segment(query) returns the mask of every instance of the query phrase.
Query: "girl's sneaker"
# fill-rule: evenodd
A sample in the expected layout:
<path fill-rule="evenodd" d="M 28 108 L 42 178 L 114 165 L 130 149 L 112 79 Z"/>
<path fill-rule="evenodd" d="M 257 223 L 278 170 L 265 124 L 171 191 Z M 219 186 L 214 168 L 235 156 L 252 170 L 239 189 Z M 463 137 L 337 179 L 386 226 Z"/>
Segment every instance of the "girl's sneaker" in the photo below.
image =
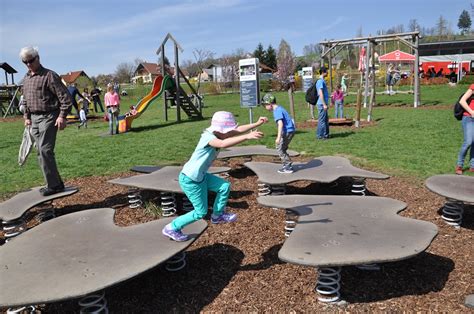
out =
<path fill-rule="evenodd" d="M 463 173 L 463 168 L 460 166 L 456 166 L 455 171 L 456 174 L 458 175 L 462 175 Z"/>
<path fill-rule="evenodd" d="M 237 217 L 237 215 L 236 214 L 228 213 L 224 213 L 219 216 L 215 217 L 216 216 L 211 216 L 211 223 L 215 224 L 228 223 L 236 221 Z"/>
<path fill-rule="evenodd" d="M 184 234 L 183 234 L 181 230 L 177 231 L 173 230 L 173 229 L 170 224 L 168 224 L 162 229 L 162 233 L 163 235 L 168 237 L 173 240 L 179 242 L 187 241 L 189 239 L 188 235 Z"/>

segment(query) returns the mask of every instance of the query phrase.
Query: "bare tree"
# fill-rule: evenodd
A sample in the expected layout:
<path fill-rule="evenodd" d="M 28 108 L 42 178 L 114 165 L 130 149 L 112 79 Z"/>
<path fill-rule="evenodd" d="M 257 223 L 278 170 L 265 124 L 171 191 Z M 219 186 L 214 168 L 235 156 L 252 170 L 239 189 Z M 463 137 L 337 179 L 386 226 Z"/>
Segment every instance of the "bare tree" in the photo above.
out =
<path fill-rule="evenodd" d="M 356 37 L 359 38 L 363 36 L 363 31 L 362 26 L 358 26 L 360 27 L 358 28 L 356 33 Z"/>
<path fill-rule="evenodd" d="M 115 79 L 120 83 L 128 83 L 130 82 L 134 72 L 136 68 L 135 64 L 128 62 L 123 62 L 118 65 L 116 69 L 115 75 Z"/>
<path fill-rule="evenodd" d="M 439 40 L 440 39 L 448 35 L 448 23 L 446 19 L 441 15 L 440 16 L 436 24 L 436 35 L 439 36 Z"/>
<path fill-rule="evenodd" d="M 417 21 L 417 19 L 410 19 L 409 23 L 408 24 L 408 30 L 411 32 L 418 31 L 420 30 L 420 26 Z"/>
<path fill-rule="evenodd" d="M 281 81 L 286 81 L 290 75 L 294 73 L 295 66 L 294 55 L 289 44 L 283 39 L 282 39 L 279 46 L 277 57 L 278 76 Z"/>
<path fill-rule="evenodd" d="M 197 91 L 199 92 L 200 85 L 201 79 L 201 75 L 205 66 L 206 61 L 214 58 L 214 53 L 208 50 L 202 49 L 194 49 L 193 54 L 196 60 L 196 65 L 199 72 L 198 75 L 198 82 Z"/>

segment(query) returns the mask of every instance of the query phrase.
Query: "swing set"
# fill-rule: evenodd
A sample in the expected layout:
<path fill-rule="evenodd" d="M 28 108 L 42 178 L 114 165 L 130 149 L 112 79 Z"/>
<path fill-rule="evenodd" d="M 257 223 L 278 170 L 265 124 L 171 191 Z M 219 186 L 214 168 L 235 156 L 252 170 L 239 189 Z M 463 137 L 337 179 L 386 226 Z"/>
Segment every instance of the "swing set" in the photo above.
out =
<path fill-rule="evenodd" d="M 359 91 L 363 90 L 364 104 L 364 108 L 368 106 L 368 114 L 367 121 L 372 121 L 372 110 L 376 103 L 376 65 L 375 61 L 378 56 L 376 52 L 376 46 L 390 42 L 397 41 L 402 43 L 409 47 L 414 53 L 413 67 L 410 70 L 408 77 L 412 77 L 412 83 L 410 83 L 410 89 L 414 96 L 413 104 L 416 109 L 420 104 L 420 93 L 419 70 L 419 54 L 418 46 L 419 44 L 419 31 L 414 32 L 400 33 L 336 40 L 324 41 L 319 43 L 322 47 L 321 64 L 325 64 L 325 57 L 328 61 L 330 94 L 333 90 L 333 58 L 339 54 L 345 47 L 349 53 L 349 47 L 359 46 L 359 56 L 360 86 Z"/>

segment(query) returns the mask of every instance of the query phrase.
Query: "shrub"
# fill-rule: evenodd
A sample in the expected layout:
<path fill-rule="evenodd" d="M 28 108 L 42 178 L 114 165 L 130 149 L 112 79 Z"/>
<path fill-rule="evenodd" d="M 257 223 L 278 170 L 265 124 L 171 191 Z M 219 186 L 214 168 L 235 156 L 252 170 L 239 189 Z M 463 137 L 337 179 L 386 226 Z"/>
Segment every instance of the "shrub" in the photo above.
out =
<path fill-rule="evenodd" d="M 466 77 L 465 75 L 461 81 L 459 81 L 459 84 L 466 84 L 471 85 L 469 84 L 474 84 L 474 75 L 466 75 Z"/>

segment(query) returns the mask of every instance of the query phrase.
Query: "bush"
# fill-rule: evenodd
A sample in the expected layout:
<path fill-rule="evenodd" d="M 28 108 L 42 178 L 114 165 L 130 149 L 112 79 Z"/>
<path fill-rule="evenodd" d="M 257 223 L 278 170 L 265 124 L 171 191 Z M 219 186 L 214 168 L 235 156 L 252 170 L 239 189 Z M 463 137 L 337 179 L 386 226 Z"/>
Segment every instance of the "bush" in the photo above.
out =
<path fill-rule="evenodd" d="M 449 81 L 449 79 L 444 77 L 434 77 L 436 78 L 425 79 L 421 79 L 420 82 L 421 85 L 440 85 L 447 84 Z"/>
<path fill-rule="evenodd" d="M 471 85 L 469 84 L 474 84 L 474 75 L 468 75 L 464 76 L 462 80 L 458 83 L 461 84 L 466 84 Z"/>

